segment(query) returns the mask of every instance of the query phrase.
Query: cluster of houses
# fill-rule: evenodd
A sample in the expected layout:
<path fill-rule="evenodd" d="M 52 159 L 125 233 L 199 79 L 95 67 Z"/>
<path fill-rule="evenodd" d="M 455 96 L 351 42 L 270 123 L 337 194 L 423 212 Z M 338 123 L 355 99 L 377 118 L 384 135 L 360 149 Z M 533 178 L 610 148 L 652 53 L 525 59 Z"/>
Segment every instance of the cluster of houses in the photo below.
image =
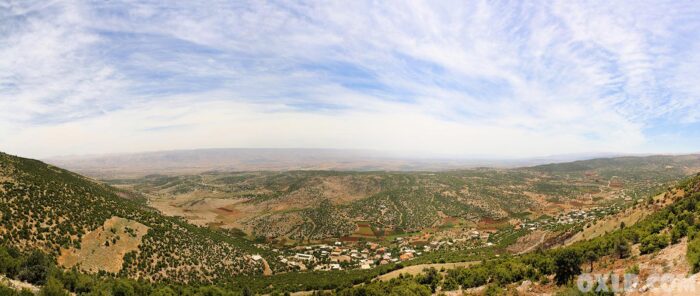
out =
<path fill-rule="evenodd" d="M 492 246 L 504 235 L 522 229 L 530 231 L 551 229 L 560 225 L 566 225 L 589 222 L 604 216 L 620 211 L 622 206 L 614 206 L 593 208 L 585 210 L 574 210 L 560 214 L 552 218 L 533 221 L 526 219 L 516 219 L 510 223 L 515 227 L 503 233 L 495 229 L 454 229 L 432 233 L 422 233 L 411 236 L 397 237 L 392 241 L 389 247 L 373 242 L 356 241 L 344 242 L 338 241 L 334 243 L 299 246 L 281 250 L 275 249 L 271 251 L 277 252 L 281 262 L 300 270 L 333 270 L 356 269 L 370 269 L 380 265 L 411 260 L 427 252 L 442 250 L 466 249 Z"/>
<path fill-rule="evenodd" d="M 607 207 L 597 207 L 584 210 L 578 209 L 562 213 L 552 218 L 537 221 L 523 220 L 517 220 L 514 224 L 515 231 L 516 230 L 524 229 L 532 231 L 539 229 L 549 229 L 561 225 L 568 225 L 589 222 L 593 221 L 604 216 L 616 213 L 622 210 L 622 207 L 618 205 L 614 205 Z"/>
<path fill-rule="evenodd" d="M 597 219 L 604 216 L 618 212 L 623 208 L 619 206 L 615 205 L 608 207 L 599 207 L 593 208 L 586 210 L 576 210 L 565 213 L 558 215 L 552 220 L 547 222 L 561 225 L 582 223 L 583 222 L 589 222 Z"/>
<path fill-rule="evenodd" d="M 436 251 L 437 250 L 454 249 L 456 245 L 461 248 L 465 246 L 477 247 L 484 246 L 489 246 L 493 245 L 489 240 L 492 235 L 498 231 L 494 229 L 483 230 L 478 230 L 475 228 L 470 228 L 468 229 L 454 229 L 435 233 L 425 244 L 421 244 L 424 252 Z"/>
<path fill-rule="evenodd" d="M 285 251 L 273 250 L 274 251 L 284 253 L 279 256 L 281 262 L 287 264 L 291 267 L 295 267 L 301 270 L 336 270 L 360 268 L 361 269 L 370 269 L 376 266 L 410 260 L 422 254 L 409 247 L 404 247 L 394 250 L 389 250 L 385 247 L 373 242 L 342 242 L 338 241 L 331 245 L 327 244 L 322 244 L 296 247 Z"/>

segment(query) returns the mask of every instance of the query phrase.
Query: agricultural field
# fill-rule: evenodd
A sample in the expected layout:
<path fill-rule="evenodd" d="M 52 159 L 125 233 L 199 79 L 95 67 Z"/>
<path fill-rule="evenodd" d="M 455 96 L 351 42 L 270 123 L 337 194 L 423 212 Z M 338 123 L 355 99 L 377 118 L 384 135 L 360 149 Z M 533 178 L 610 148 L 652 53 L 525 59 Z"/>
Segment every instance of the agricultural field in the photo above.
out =
<path fill-rule="evenodd" d="M 446 273 L 463 271 L 464 264 L 528 255 L 540 250 L 563 248 L 590 240 L 603 238 L 622 228 L 619 224 L 637 225 L 689 193 L 671 177 L 694 172 L 697 163 L 686 159 L 688 166 L 677 166 L 672 158 L 637 158 L 638 165 L 626 164 L 628 170 L 637 172 L 632 177 L 617 172 L 616 166 L 597 161 L 514 169 L 477 169 L 443 172 L 343 172 L 321 171 L 261 172 L 217 172 L 179 176 L 151 175 L 143 178 L 95 181 L 37 161 L 0 154 L 0 189 L 3 201 L 0 205 L 0 231 L 2 243 L 22 251 L 38 250 L 55 259 L 58 266 L 97 276 L 138 279 L 148 282 L 167 282 L 184 284 L 233 283 L 237 292 L 249 288 L 259 291 L 292 291 L 346 287 L 384 276 L 393 277 L 401 273 L 422 274 L 425 267 L 444 268 Z M 637 199 L 633 192 L 663 192 Z M 645 172 L 664 168 L 665 174 Z M 12 256 L 26 256 L 12 250 Z"/>
<path fill-rule="evenodd" d="M 280 243 L 315 242 L 344 237 L 354 239 L 380 239 L 384 236 L 412 233 L 435 228 L 461 228 L 498 229 L 525 219 L 535 219 L 577 209 L 582 209 L 614 204 L 629 204 L 666 188 L 679 179 L 698 171 L 700 167 L 700 156 L 677 156 L 626 157 L 590 160 L 512 169 L 496 169 L 484 168 L 439 172 L 347 172 L 325 171 L 251 172 L 213 172 L 191 175 L 151 175 L 135 179 L 111 179 L 103 181 L 122 190 L 134 192 L 146 198 L 149 205 L 170 216 L 179 216 L 196 225 L 240 230 L 250 237 Z"/>

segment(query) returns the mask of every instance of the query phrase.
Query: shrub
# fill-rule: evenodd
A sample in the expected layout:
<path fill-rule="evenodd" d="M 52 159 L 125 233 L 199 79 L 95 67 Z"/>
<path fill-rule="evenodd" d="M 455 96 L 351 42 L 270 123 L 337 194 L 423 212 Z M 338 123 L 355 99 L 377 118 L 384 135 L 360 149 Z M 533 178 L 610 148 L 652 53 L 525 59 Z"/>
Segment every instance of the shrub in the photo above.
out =
<path fill-rule="evenodd" d="M 555 279 L 558 285 L 562 285 L 570 283 L 573 278 L 577 275 L 581 273 L 581 267 L 582 259 L 579 253 L 573 249 L 569 248 L 559 251 L 555 256 L 555 270 L 556 268 Z"/>
<path fill-rule="evenodd" d="M 669 239 L 667 235 L 651 234 L 653 235 L 648 236 L 643 239 L 640 244 L 640 252 L 643 254 L 649 254 L 664 248 L 669 245 Z"/>
<path fill-rule="evenodd" d="M 691 266 L 692 272 L 695 273 L 699 271 L 700 271 L 700 237 L 698 237 L 689 242 L 686 255 L 688 261 Z"/>
<path fill-rule="evenodd" d="M 42 296 L 69 296 L 68 292 L 64 289 L 62 283 L 55 278 L 51 277 L 50 277 L 40 291 L 39 295 Z"/>

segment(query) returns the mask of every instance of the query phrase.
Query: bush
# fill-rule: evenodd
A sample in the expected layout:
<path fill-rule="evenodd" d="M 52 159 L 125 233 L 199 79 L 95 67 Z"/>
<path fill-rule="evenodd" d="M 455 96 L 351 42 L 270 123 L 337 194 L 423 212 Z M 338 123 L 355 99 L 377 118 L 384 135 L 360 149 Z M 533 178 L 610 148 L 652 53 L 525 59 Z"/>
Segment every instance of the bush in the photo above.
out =
<path fill-rule="evenodd" d="M 168 287 L 165 287 L 157 289 L 150 295 L 153 296 L 174 296 L 178 295 L 170 288 Z"/>
<path fill-rule="evenodd" d="M 484 295 L 489 296 L 494 296 L 505 295 L 505 290 L 502 288 L 494 284 L 491 284 L 487 286 L 484 292 Z"/>
<path fill-rule="evenodd" d="M 459 283 L 453 278 L 446 278 L 442 286 L 442 290 L 445 291 L 454 291 L 459 289 L 460 287 Z"/>
<path fill-rule="evenodd" d="M 629 257 L 630 253 L 631 255 L 630 245 L 629 243 L 624 237 L 618 236 L 613 239 L 613 248 L 619 259 L 623 259 Z"/>
<path fill-rule="evenodd" d="M 555 254 L 555 267 L 556 271 L 555 275 L 555 279 L 558 285 L 562 285 L 570 283 L 573 278 L 577 275 L 581 273 L 582 258 L 578 252 L 573 249 L 569 248 L 567 249 L 563 249 Z"/>
<path fill-rule="evenodd" d="M 114 294 L 114 296 L 133 296 L 137 294 L 135 293 L 134 292 L 134 287 L 128 282 L 124 280 L 120 280 L 116 282 L 112 288 L 112 294 Z"/>
<path fill-rule="evenodd" d="M 686 255 L 688 261 L 691 267 L 693 273 L 696 273 L 700 271 L 700 237 L 699 237 L 689 242 Z"/>
<path fill-rule="evenodd" d="M 0 295 L 7 296 L 15 296 L 19 294 L 14 290 L 10 288 L 5 286 L 1 283 L 0 284 Z"/>
<path fill-rule="evenodd" d="M 669 239 L 667 235 L 652 234 L 652 235 L 646 237 L 641 241 L 640 246 L 640 252 L 643 254 L 647 254 L 655 252 L 666 247 L 669 243 Z"/>
<path fill-rule="evenodd" d="M 13 277 L 16 276 L 19 265 L 19 263 L 4 247 L 0 246 L 0 274 L 5 274 L 9 277 Z"/>
<path fill-rule="evenodd" d="M 28 256 L 26 260 L 22 263 L 18 278 L 21 280 L 34 284 L 39 285 L 45 285 L 49 270 L 52 264 L 46 255 L 42 251 L 35 250 Z"/>
<path fill-rule="evenodd" d="M 52 277 L 47 280 L 45 285 L 44 285 L 40 291 L 39 295 L 42 296 L 67 296 L 69 295 L 67 291 L 63 288 L 63 286 L 60 281 Z"/>

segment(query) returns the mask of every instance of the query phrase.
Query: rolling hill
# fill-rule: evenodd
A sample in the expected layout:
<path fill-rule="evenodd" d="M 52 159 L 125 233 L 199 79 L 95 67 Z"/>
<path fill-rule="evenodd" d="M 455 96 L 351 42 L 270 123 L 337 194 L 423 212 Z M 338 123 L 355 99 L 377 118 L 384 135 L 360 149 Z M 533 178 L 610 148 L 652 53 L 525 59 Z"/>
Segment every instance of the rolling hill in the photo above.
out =
<path fill-rule="evenodd" d="M 179 282 L 213 282 L 229 279 L 233 276 L 263 274 L 263 262 L 252 259 L 250 255 L 259 254 L 265 256 L 267 251 L 255 247 L 248 241 L 226 233 L 193 226 L 177 218 L 164 216 L 145 205 L 142 199 L 126 199 L 123 192 L 70 172 L 35 160 L 0 154 L 0 242 L 23 250 L 40 249 L 57 258 L 59 263 L 67 267 L 78 266 L 90 272 L 101 271 L 128 277 L 155 281 L 164 280 Z M 269 258 L 270 265 L 277 266 L 273 258 Z"/>
<path fill-rule="evenodd" d="M 149 175 L 141 178 L 104 180 L 110 184 L 121 189 L 139 192 L 148 198 L 151 205 L 167 215 L 180 216 L 197 225 L 239 229 L 251 235 L 276 240 L 309 241 L 351 236 L 361 231 L 359 225 L 369 224 L 372 231 L 363 235 L 369 237 L 419 231 L 433 227 L 441 227 L 456 220 L 465 225 L 475 224 L 485 220 L 506 222 L 513 218 L 537 219 L 542 216 L 552 216 L 567 210 L 605 205 L 630 203 L 662 190 L 676 181 L 700 170 L 700 155 L 672 156 L 628 157 L 599 159 L 512 169 L 481 168 L 465 170 L 430 172 L 377 172 L 301 171 L 226 172 L 216 171 L 197 174 Z"/>
<path fill-rule="evenodd" d="M 76 267 L 86 273 L 97 273 L 115 289 L 123 278 L 140 279 L 146 282 L 125 282 L 133 287 L 140 285 L 154 291 L 165 283 L 182 295 L 191 286 L 212 295 L 232 295 L 249 288 L 262 293 L 320 289 L 337 289 L 335 295 L 354 295 L 377 289 L 384 292 L 413 290 L 418 291 L 465 289 L 517 289 L 523 281 L 536 282 L 533 287 L 549 293 L 561 288 L 551 283 L 558 275 L 556 259 L 562 257 L 579 257 L 591 250 L 599 257 L 593 265 L 605 271 L 617 271 L 637 265 L 664 268 L 684 251 L 689 259 L 680 261 L 679 271 L 697 271 L 698 262 L 690 255 L 700 242 L 697 237 L 698 176 L 678 182 L 699 169 L 699 156 L 660 156 L 640 158 L 614 158 L 513 169 L 478 169 L 442 172 L 345 172 L 323 171 L 259 172 L 212 172 L 188 175 L 150 175 L 142 178 L 108 180 L 108 185 L 35 160 L 0 154 L 0 245 L 27 251 L 41 249 L 66 268 Z M 239 226 L 253 234 L 313 240 L 357 233 L 360 224 L 369 225 L 372 233 L 407 231 L 429 228 L 441 229 L 456 219 L 473 226 L 491 222 L 508 224 L 514 219 L 534 218 L 547 213 L 602 204 L 626 204 L 626 211 L 599 220 L 559 248 L 527 247 L 521 252 L 503 253 L 503 248 L 514 241 L 483 251 L 449 250 L 432 254 L 403 264 L 421 266 L 441 266 L 437 260 L 468 263 L 471 267 L 465 270 L 455 263 L 446 271 L 429 270 L 390 281 L 369 282 L 379 275 L 400 268 L 402 264 L 390 264 L 367 270 L 292 272 L 264 245 L 254 243 L 228 226 Z M 645 212 L 623 229 L 618 219 L 634 211 Z M 621 241 L 637 255 L 617 259 Z M 66 289 L 75 292 L 76 288 L 61 278 Z M 202 286 L 198 283 L 213 283 L 224 289 Z M 275 274 L 265 278 L 266 264 Z M 660 257 L 670 259 L 662 262 L 653 254 L 660 251 Z"/>

